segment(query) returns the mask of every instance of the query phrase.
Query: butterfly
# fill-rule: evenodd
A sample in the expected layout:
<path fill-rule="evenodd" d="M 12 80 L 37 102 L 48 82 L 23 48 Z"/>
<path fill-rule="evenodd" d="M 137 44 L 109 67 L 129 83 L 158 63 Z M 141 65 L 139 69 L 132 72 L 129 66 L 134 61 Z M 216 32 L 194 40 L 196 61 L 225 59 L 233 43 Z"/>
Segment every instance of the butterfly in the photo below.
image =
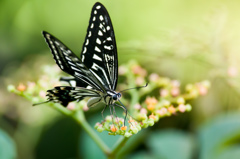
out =
<path fill-rule="evenodd" d="M 105 104 L 102 114 L 108 105 L 112 115 L 115 111 L 115 106 L 123 108 L 125 113 L 124 126 L 127 114 L 127 108 L 120 102 L 121 93 L 115 91 L 118 79 L 118 57 L 114 31 L 110 17 L 105 7 L 101 3 L 97 2 L 93 6 L 85 40 L 80 57 L 79 59 L 70 49 L 54 36 L 45 31 L 42 32 L 46 42 L 51 50 L 54 59 L 59 68 L 71 76 L 72 77 L 64 77 L 60 78 L 60 81 L 68 82 L 70 86 L 58 86 L 47 91 L 47 102 L 59 103 L 66 107 L 71 101 L 80 101 L 85 98 L 90 97 L 87 103 L 88 107 L 94 106 L 101 102 Z M 119 101 L 120 105 L 115 102 Z"/>

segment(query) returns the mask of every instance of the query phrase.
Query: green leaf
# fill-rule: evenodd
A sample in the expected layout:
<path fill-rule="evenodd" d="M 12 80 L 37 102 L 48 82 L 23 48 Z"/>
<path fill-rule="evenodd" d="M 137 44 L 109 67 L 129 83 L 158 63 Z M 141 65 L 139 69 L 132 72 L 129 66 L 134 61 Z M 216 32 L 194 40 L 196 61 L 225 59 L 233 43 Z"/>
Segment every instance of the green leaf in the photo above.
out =
<path fill-rule="evenodd" d="M 11 138 L 7 133 L 0 129 L 0 158 L 3 159 L 15 159 L 16 157 L 16 149 L 15 144 L 13 140 Z"/>
<path fill-rule="evenodd" d="M 238 113 L 227 113 L 229 114 L 220 115 L 204 125 L 200 128 L 199 133 L 199 138 L 201 147 L 200 154 L 200 159 L 217 158 L 222 154 L 226 155 L 233 151 L 236 152 L 235 150 L 235 146 L 239 146 L 240 132 L 240 114 Z M 236 153 L 234 153 L 231 155 L 235 155 Z M 237 153 L 238 154 L 240 153 L 240 152 Z"/>
<path fill-rule="evenodd" d="M 151 149 L 153 153 L 157 158 L 170 159 L 188 159 L 192 158 L 192 157 L 194 150 L 195 147 L 193 138 L 191 135 L 178 130 L 167 130 L 163 131 L 159 131 L 152 134 L 149 139 L 147 143 L 148 145 Z"/>

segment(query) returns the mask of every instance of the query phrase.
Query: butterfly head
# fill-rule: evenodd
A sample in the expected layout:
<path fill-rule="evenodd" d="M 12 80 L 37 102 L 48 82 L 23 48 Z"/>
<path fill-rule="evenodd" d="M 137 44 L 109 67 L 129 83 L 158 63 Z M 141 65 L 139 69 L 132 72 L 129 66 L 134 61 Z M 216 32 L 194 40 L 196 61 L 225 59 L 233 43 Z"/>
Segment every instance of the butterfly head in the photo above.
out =
<path fill-rule="evenodd" d="M 112 98 L 112 99 L 116 101 L 120 98 L 121 98 L 121 93 L 117 93 L 113 95 Z"/>

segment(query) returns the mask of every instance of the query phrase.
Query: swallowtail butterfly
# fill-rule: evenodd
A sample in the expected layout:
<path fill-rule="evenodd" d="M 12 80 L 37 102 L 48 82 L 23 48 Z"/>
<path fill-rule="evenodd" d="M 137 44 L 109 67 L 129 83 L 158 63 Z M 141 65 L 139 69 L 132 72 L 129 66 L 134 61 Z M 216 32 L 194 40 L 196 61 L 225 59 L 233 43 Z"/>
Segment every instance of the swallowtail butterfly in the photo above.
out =
<path fill-rule="evenodd" d="M 120 101 L 121 93 L 117 93 L 115 90 L 117 85 L 118 77 L 118 62 L 117 49 L 116 45 L 114 32 L 110 17 L 105 7 L 101 3 L 97 2 L 93 7 L 92 10 L 86 37 L 83 46 L 81 54 L 79 58 L 65 45 L 59 40 L 55 37 L 49 33 L 43 30 L 43 35 L 47 43 L 50 48 L 54 58 L 59 68 L 73 77 L 63 77 L 59 80 L 68 82 L 71 86 L 58 86 L 52 89 L 47 91 L 47 96 L 48 98 L 46 102 L 50 102 L 59 103 L 66 107 L 69 102 L 76 101 L 80 101 L 86 97 L 90 97 L 90 98 L 87 104 L 90 108 L 91 107 L 101 102 L 105 103 L 104 111 L 108 105 L 112 115 L 115 110 L 115 106 L 123 108 L 126 114 L 125 117 L 125 121 L 127 114 L 127 110 L 124 105 Z M 115 103 L 117 100 L 121 105 Z"/>

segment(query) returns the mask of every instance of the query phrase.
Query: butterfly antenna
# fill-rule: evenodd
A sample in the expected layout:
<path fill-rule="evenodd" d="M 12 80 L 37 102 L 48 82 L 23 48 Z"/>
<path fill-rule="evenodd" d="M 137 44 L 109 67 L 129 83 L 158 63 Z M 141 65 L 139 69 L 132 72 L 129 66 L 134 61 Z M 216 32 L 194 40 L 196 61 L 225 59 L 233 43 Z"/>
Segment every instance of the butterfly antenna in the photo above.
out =
<path fill-rule="evenodd" d="M 146 83 L 146 85 L 132 88 L 130 88 L 120 91 L 121 92 L 122 92 L 133 89 L 142 88 L 147 87 L 148 83 Z"/>

